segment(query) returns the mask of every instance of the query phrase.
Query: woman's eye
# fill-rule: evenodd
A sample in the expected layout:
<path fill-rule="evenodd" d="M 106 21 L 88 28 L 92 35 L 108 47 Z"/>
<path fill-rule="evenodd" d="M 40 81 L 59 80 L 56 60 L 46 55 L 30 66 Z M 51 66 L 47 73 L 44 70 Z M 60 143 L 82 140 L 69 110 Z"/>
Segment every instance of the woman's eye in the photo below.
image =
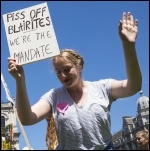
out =
<path fill-rule="evenodd" d="M 56 71 L 56 73 L 58 76 L 61 72 L 62 71 Z"/>
<path fill-rule="evenodd" d="M 69 73 L 71 69 L 71 67 L 67 67 L 61 70 L 56 70 L 56 74 L 59 75 L 61 74 L 61 72 L 65 73 Z"/>
<path fill-rule="evenodd" d="M 64 72 L 69 72 L 71 68 L 66 68 L 65 67 Z"/>

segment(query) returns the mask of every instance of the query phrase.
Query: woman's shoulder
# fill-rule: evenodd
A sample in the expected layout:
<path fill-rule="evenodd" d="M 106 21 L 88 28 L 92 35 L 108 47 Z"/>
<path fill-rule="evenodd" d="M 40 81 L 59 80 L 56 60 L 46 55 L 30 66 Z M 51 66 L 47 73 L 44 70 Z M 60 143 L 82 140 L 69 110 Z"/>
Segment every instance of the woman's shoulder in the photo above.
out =
<path fill-rule="evenodd" d="M 92 85 L 93 83 L 93 85 L 96 84 L 106 84 L 115 80 L 116 79 L 108 78 L 104 78 L 106 79 L 101 79 L 94 81 L 86 81 L 87 83 Z"/>
<path fill-rule="evenodd" d="M 44 93 L 42 96 L 43 97 L 49 97 L 54 96 L 58 94 L 62 93 L 64 88 L 62 87 L 58 87 L 60 88 L 52 88 Z"/>
<path fill-rule="evenodd" d="M 57 88 L 52 88 L 48 91 L 45 93 L 50 94 L 60 93 L 64 91 L 64 87 L 62 86 Z"/>
<path fill-rule="evenodd" d="M 108 78 L 106 79 L 100 79 L 96 81 L 86 81 L 89 87 L 94 88 L 101 89 L 105 88 L 103 89 L 107 89 L 111 88 L 112 82 L 116 79 Z"/>

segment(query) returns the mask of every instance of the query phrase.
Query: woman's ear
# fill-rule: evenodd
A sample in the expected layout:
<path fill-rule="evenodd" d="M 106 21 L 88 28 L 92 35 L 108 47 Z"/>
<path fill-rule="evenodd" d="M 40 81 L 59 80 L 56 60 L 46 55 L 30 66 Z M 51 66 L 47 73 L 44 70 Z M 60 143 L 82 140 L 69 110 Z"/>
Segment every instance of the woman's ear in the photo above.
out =
<path fill-rule="evenodd" d="M 79 69 L 79 71 L 82 72 L 82 66 L 80 64 Z"/>
<path fill-rule="evenodd" d="M 149 143 L 149 135 L 146 135 L 146 139 L 145 137 L 147 143 L 148 141 Z"/>
<path fill-rule="evenodd" d="M 149 142 L 148 138 L 146 138 L 146 142 Z"/>

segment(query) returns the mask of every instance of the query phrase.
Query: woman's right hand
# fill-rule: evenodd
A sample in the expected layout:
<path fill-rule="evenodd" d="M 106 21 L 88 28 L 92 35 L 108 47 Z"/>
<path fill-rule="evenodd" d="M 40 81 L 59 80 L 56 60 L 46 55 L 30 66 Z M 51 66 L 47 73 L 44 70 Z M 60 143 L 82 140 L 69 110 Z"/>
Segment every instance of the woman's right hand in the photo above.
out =
<path fill-rule="evenodd" d="M 23 80 L 25 76 L 24 75 L 24 70 L 22 66 L 23 65 L 18 65 L 15 60 L 11 58 L 7 58 L 8 62 L 8 70 L 11 75 L 17 80 L 22 79 L 23 77 Z"/>

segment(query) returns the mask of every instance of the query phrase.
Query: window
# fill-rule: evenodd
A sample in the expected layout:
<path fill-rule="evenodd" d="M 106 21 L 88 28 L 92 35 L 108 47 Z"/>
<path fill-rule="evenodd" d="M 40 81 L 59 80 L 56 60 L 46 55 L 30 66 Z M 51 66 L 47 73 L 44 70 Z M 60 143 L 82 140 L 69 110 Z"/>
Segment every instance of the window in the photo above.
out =
<path fill-rule="evenodd" d="M 5 127 L 5 117 L 3 116 L 1 116 L 1 127 Z"/>

